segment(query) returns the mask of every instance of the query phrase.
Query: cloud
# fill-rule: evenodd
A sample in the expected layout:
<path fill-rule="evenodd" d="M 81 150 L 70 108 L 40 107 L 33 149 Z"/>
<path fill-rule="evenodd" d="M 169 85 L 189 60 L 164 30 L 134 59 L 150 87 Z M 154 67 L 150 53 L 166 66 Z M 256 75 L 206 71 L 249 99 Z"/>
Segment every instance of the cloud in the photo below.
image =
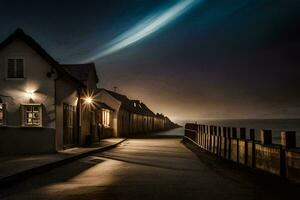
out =
<path fill-rule="evenodd" d="M 137 42 L 154 33 L 159 30 L 185 13 L 197 4 L 205 0 L 185 0 L 183 1 L 179 1 L 175 4 L 166 10 L 158 11 L 148 16 L 143 20 L 132 28 L 117 37 L 99 49 L 98 48 L 97 53 L 83 60 L 82 62 L 90 62 L 121 50 L 127 47 L 132 45 Z"/>

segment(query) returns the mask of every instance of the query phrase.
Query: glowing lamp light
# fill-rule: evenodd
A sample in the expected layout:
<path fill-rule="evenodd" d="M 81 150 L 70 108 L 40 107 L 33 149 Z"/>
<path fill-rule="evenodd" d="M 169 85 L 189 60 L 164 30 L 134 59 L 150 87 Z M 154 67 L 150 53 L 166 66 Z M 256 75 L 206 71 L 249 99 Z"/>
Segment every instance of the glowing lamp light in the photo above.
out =
<path fill-rule="evenodd" d="M 87 104 L 92 104 L 93 102 L 93 101 L 92 97 L 87 97 L 86 96 L 85 101 Z"/>
<path fill-rule="evenodd" d="M 83 91 L 83 94 L 81 100 L 82 98 L 83 102 L 84 108 L 95 108 L 95 107 L 97 104 L 96 100 L 97 102 L 96 95 L 91 91 Z"/>
<path fill-rule="evenodd" d="M 34 92 L 26 92 L 26 96 L 30 99 L 32 99 L 34 95 Z"/>

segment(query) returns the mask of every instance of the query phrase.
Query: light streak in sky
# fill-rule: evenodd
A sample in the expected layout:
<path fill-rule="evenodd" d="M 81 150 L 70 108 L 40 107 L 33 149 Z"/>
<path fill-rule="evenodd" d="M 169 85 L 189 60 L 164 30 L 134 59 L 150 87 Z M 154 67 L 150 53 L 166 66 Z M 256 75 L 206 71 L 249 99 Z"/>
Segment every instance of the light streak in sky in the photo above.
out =
<path fill-rule="evenodd" d="M 200 2 L 204 2 L 204 0 L 181 0 L 166 10 L 160 11 L 148 16 L 143 20 L 137 24 L 132 28 L 120 35 L 99 49 L 97 53 L 84 60 L 83 62 L 91 62 L 111 54 L 123 49 L 146 37 L 160 29 L 186 12 Z"/>

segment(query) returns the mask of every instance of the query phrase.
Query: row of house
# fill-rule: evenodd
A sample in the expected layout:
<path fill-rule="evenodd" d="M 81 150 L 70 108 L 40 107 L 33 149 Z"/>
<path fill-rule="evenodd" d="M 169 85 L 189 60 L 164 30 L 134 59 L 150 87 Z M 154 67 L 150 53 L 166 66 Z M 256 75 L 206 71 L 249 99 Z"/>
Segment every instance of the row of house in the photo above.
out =
<path fill-rule="evenodd" d="M 137 134 L 169 129 L 176 126 L 166 117 L 160 114 L 155 114 L 143 103 L 137 100 L 130 100 L 124 95 L 104 89 L 96 88 L 99 81 L 94 63 L 78 64 L 60 64 L 52 57 L 32 38 L 21 30 L 18 29 L 0 44 L 0 153 L 38 153 L 53 152 L 72 147 L 90 144 L 106 137 L 128 137 Z"/>
<path fill-rule="evenodd" d="M 115 92 L 104 89 L 98 89 L 96 98 L 99 102 L 103 102 L 106 107 L 108 113 L 109 112 L 111 117 L 110 126 L 114 131 L 115 136 L 119 136 L 126 137 L 140 133 L 144 133 L 157 131 L 172 128 L 176 126 L 169 118 L 161 114 L 155 114 L 143 103 L 138 100 L 132 100 L 128 99 L 125 95 L 119 94 Z"/>

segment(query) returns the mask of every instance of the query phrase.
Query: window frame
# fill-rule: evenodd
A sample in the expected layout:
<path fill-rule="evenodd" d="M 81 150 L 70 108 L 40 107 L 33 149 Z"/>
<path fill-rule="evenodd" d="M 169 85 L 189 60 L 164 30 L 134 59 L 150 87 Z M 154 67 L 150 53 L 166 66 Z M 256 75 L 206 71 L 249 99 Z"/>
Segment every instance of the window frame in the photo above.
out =
<path fill-rule="evenodd" d="M 5 60 L 5 79 L 8 80 L 24 80 L 26 77 L 26 66 L 25 57 L 23 56 L 8 56 L 10 57 L 6 57 Z M 8 77 L 8 60 L 11 59 L 15 59 L 13 60 L 22 59 L 23 61 L 23 78 L 12 78 Z M 16 66 L 17 65 L 13 66 L 16 67 Z"/>
<path fill-rule="evenodd" d="M 2 126 L 6 126 L 6 112 L 7 112 L 6 108 L 6 104 L 4 103 L 0 103 L 0 105 L 2 105 L 3 118 L 2 122 L 0 119 L 0 128 Z"/>
<path fill-rule="evenodd" d="M 111 123 L 109 122 L 111 121 L 110 118 L 110 110 L 106 109 L 102 109 L 101 111 L 102 117 L 102 125 L 105 127 L 110 127 Z"/>
<path fill-rule="evenodd" d="M 43 108 L 42 104 L 28 103 L 30 104 L 22 104 L 21 107 L 21 113 L 22 127 L 34 127 L 32 128 L 39 127 L 43 127 Z M 34 124 L 32 121 L 32 124 L 28 124 L 27 122 L 27 118 L 26 114 L 27 112 L 26 107 L 28 106 L 39 106 L 39 116 L 40 120 L 39 118 L 40 123 L 38 124 Z M 33 109 L 31 113 L 34 113 Z"/>

